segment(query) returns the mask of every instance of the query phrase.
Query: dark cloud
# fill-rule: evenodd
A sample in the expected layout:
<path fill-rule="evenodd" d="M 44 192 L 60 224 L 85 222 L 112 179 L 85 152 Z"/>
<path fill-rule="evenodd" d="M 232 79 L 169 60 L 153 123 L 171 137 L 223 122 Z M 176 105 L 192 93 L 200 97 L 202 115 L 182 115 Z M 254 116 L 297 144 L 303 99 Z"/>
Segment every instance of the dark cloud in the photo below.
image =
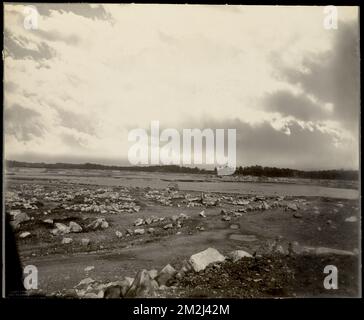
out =
<path fill-rule="evenodd" d="M 15 104 L 10 107 L 5 108 L 4 115 L 5 133 L 13 136 L 19 141 L 24 141 L 24 142 L 32 140 L 35 137 L 39 137 L 43 136 L 45 130 L 41 122 L 41 115 L 37 112 L 33 110 L 23 107 L 19 104 Z"/>
<path fill-rule="evenodd" d="M 339 22 L 338 29 L 330 32 L 335 32 L 334 37 L 333 46 L 331 50 L 321 54 L 311 55 L 306 57 L 303 62 L 303 71 L 296 69 L 283 67 L 278 54 L 275 55 L 275 61 L 277 68 L 278 75 L 284 80 L 292 84 L 300 85 L 305 92 L 316 97 L 324 103 L 332 103 L 334 108 L 331 119 L 341 122 L 344 127 L 351 130 L 357 135 L 358 129 L 360 106 L 360 76 L 359 43 L 358 24 Z M 294 114 L 295 106 L 291 108 Z"/>
<path fill-rule="evenodd" d="M 297 119 L 307 121 L 311 121 L 320 120 L 328 116 L 330 114 L 319 105 L 310 100 L 306 95 L 302 94 L 298 94 L 296 95 L 291 92 L 287 90 L 280 90 L 266 96 L 264 103 L 266 110 L 270 111 L 277 112 L 284 116 L 293 116 Z"/>
<path fill-rule="evenodd" d="M 322 132 L 315 128 L 312 131 L 301 127 L 295 121 L 291 121 L 287 126 L 290 131 L 290 136 L 273 128 L 269 122 L 264 122 L 258 125 L 253 125 L 239 120 L 229 121 L 219 121 L 205 120 L 201 122 L 192 122 L 183 124 L 183 128 L 189 128 L 236 129 L 237 137 L 237 165 L 247 166 L 256 164 L 266 166 L 287 167 L 299 169 L 317 169 L 340 168 L 357 168 L 358 164 L 358 145 L 354 142 L 342 141 L 342 145 L 336 146 L 335 141 L 341 138 L 330 133 Z"/>
<path fill-rule="evenodd" d="M 92 6 L 90 4 L 82 3 L 38 3 L 28 3 L 24 4 L 18 3 L 12 3 L 12 5 L 20 5 L 22 6 L 27 5 L 31 5 L 35 7 L 40 15 L 51 16 L 52 12 L 55 11 L 61 13 L 71 13 L 87 18 L 95 20 L 109 20 L 111 23 L 112 19 L 110 13 L 108 13 L 102 5 Z"/>
<path fill-rule="evenodd" d="M 47 43 L 43 42 L 38 43 L 31 43 L 37 46 L 37 50 L 28 48 L 30 44 L 29 40 L 22 36 L 16 36 L 12 34 L 9 30 L 5 29 L 4 32 L 4 47 L 5 55 L 13 58 L 17 60 L 24 59 L 31 59 L 37 61 L 43 61 L 48 60 L 56 56 L 56 53 L 54 49 L 50 47 Z"/>

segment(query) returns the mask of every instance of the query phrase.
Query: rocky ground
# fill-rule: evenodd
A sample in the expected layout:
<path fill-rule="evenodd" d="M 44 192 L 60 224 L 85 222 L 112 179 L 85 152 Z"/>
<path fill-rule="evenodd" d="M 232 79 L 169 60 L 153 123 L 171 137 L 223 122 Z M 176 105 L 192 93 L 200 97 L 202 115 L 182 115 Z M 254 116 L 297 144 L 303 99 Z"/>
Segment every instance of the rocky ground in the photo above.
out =
<path fill-rule="evenodd" d="M 178 185 L 174 183 L 163 189 L 113 186 L 109 187 L 76 183 L 66 183 L 60 179 L 53 183 L 29 180 L 9 182 L 6 194 L 6 212 L 11 218 L 16 235 L 21 259 L 24 265 L 33 264 L 39 269 L 39 289 L 30 293 L 50 296 L 93 297 L 153 296 L 248 297 L 343 296 L 357 296 L 360 210 L 358 200 L 314 197 L 293 197 L 252 195 L 186 191 L 179 190 Z M 339 290 L 329 292 L 323 288 L 323 269 L 328 264 L 335 264 L 339 270 Z M 206 257 L 194 265 L 193 256 L 210 248 Z M 203 267 L 195 266 L 202 263 Z"/>

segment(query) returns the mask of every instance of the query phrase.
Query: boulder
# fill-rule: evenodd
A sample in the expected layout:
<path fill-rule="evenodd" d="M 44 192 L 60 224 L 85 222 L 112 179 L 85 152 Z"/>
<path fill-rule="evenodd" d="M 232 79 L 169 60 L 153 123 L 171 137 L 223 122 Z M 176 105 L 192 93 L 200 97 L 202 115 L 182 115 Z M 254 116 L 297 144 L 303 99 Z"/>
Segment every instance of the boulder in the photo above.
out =
<path fill-rule="evenodd" d="M 82 238 L 81 240 L 81 244 L 85 246 L 89 245 L 90 243 L 90 239 L 86 238 Z"/>
<path fill-rule="evenodd" d="M 173 228 L 173 225 L 172 224 L 168 224 L 163 227 L 165 230 Z"/>
<path fill-rule="evenodd" d="M 189 216 L 183 213 L 180 213 L 179 218 L 179 219 L 186 220 L 190 217 Z"/>
<path fill-rule="evenodd" d="M 10 223 L 14 229 L 17 229 L 21 223 L 25 222 L 30 220 L 30 218 L 26 213 L 19 210 L 12 210 L 10 211 L 11 221 Z"/>
<path fill-rule="evenodd" d="M 262 205 L 263 203 L 263 209 L 266 210 L 270 209 L 270 206 L 266 203 L 268 202 L 263 201 Z"/>
<path fill-rule="evenodd" d="M 55 223 L 55 228 L 51 230 L 51 232 L 53 235 L 57 235 L 70 233 L 70 228 L 64 224 L 60 223 Z"/>
<path fill-rule="evenodd" d="M 228 254 L 228 257 L 232 259 L 233 262 L 235 262 L 245 257 L 251 258 L 252 256 L 251 254 L 243 250 L 234 250 Z"/>
<path fill-rule="evenodd" d="M 92 266 L 89 266 L 85 268 L 84 271 L 87 272 L 91 271 L 96 267 Z"/>
<path fill-rule="evenodd" d="M 121 238 L 123 234 L 121 233 L 123 232 L 117 231 L 116 230 L 115 235 L 119 238 Z"/>
<path fill-rule="evenodd" d="M 142 228 L 138 229 L 136 229 L 134 230 L 134 234 L 139 235 L 143 235 L 145 232 L 146 231 Z"/>
<path fill-rule="evenodd" d="M 139 218 L 134 222 L 135 227 L 136 226 L 139 226 L 143 224 L 144 223 L 143 219 Z"/>
<path fill-rule="evenodd" d="M 108 228 L 109 226 L 108 222 L 104 219 L 106 218 L 98 218 L 91 223 L 85 228 L 93 230 L 104 229 Z"/>
<path fill-rule="evenodd" d="M 95 280 L 89 277 L 88 278 L 82 279 L 76 287 L 85 286 L 91 285 L 90 284 L 95 282 Z"/>
<path fill-rule="evenodd" d="M 157 281 L 159 285 L 166 285 L 168 281 L 174 277 L 177 272 L 170 264 L 167 264 L 159 273 L 157 277 L 156 276 L 156 281 Z"/>
<path fill-rule="evenodd" d="M 205 250 L 191 256 L 189 260 L 189 262 L 192 266 L 193 270 L 197 272 L 205 269 L 209 264 L 217 262 L 221 262 L 225 260 L 225 257 L 221 254 L 216 249 L 212 248 L 209 248 Z"/>
<path fill-rule="evenodd" d="M 357 220 L 358 220 L 356 216 L 352 216 L 347 218 L 346 217 L 345 222 L 357 222 Z"/>
<path fill-rule="evenodd" d="M 129 289 L 131 285 L 131 284 L 128 280 L 124 279 L 124 280 L 113 283 L 106 288 L 104 292 L 104 297 L 107 298 L 118 298 L 125 297 L 127 292 Z"/>
<path fill-rule="evenodd" d="M 297 211 L 298 210 L 298 206 L 297 205 L 293 203 L 289 203 L 287 206 L 287 208 L 293 211 Z"/>
<path fill-rule="evenodd" d="M 125 277 L 124 279 L 128 282 L 128 286 L 130 287 L 134 281 L 135 278 L 129 277 Z"/>
<path fill-rule="evenodd" d="M 72 243 L 73 239 L 71 238 L 63 238 L 62 240 L 62 244 L 68 244 Z"/>
<path fill-rule="evenodd" d="M 29 232 L 23 232 L 18 236 L 21 238 L 25 238 L 30 236 L 32 234 Z"/>
<path fill-rule="evenodd" d="M 151 279 L 155 279 L 158 275 L 158 271 L 155 269 L 151 269 L 153 270 L 149 270 L 148 272 L 151 278 Z"/>
<path fill-rule="evenodd" d="M 77 233 L 82 231 L 82 227 L 78 224 L 75 222 L 71 221 L 69 224 L 69 228 L 70 232 Z"/>
<path fill-rule="evenodd" d="M 126 293 L 126 297 L 143 297 L 153 295 L 155 291 L 155 288 L 153 284 L 149 274 L 147 270 L 143 269 L 144 270 L 139 271 L 136 276 L 132 284 L 129 289 Z"/>

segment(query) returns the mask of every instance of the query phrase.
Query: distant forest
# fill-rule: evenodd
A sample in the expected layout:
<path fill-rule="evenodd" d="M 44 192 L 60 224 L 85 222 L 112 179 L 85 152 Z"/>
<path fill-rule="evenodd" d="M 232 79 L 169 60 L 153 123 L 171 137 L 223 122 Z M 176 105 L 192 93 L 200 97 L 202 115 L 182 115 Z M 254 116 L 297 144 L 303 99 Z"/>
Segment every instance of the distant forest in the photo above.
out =
<path fill-rule="evenodd" d="M 104 165 L 89 163 L 80 164 L 60 163 L 49 164 L 47 163 L 34 163 L 6 160 L 6 168 L 13 168 L 21 167 L 30 168 L 63 169 L 114 170 L 136 171 L 151 172 L 187 173 L 198 174 L 217 174 L 217 170 L 211 170 L 173 165 L 151 166 L 124 166 Z M 310 171 L 296 170 L 287 168 L 265 167 L 257 165 L 256 166 L 238 167 L 234 175 L 252 176 L 261 177 L 275 177 L 298 178 L 320 179 L 341 180 L 359 180 L 359 174 L 358 170 L 320 170 Z"/>

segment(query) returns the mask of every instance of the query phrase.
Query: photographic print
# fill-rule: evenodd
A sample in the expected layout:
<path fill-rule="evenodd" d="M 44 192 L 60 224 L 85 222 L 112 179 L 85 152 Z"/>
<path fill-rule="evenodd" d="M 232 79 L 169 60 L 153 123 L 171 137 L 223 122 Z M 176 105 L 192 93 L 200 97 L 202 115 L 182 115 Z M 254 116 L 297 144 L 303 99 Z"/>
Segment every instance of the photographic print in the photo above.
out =
<path fill-rule="evenodd" d="M 3 298 L 30 297 L 82 299 L 165 298 L 361 298 L 360 117 L 360 65 L 359 8 L 354 6 L 296 6 L 156 4 L 16 3 L 4 3 L 3 92 L 3 249 Z M 176 312 L 183 314 L 228 314 L 229 304 L 218 304 L 212 308 L 181 306 Z M 166 310 L 140 307 L 133 314 L 166 314 Z"/>

